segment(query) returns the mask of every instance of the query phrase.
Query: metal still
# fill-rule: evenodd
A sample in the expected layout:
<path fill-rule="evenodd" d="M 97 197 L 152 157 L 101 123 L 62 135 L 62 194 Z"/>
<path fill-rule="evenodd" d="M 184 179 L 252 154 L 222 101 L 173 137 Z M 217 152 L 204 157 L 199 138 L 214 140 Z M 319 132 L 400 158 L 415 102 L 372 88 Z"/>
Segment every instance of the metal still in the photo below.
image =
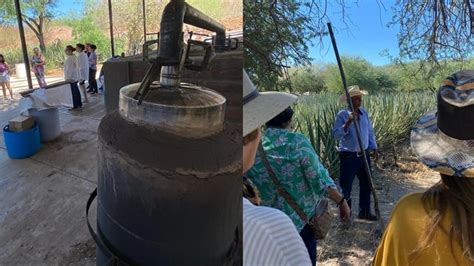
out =
<path fill-rule="evenodd" d="M 97 245 L 97 265 L 115 264 L 123 265 L 233 265 L 239 262 L 241 234 L 238 229 L 241 218 L 241 149 L 239 132 L 226 126 L 224 118 L 226 98 L 209 88 L 180 82 L 180 73 L 183 67 L 190 67 L 202 72 L 206 69 L 197 67 L 187 55 L 190 48 L 183 43 L 182 26 L 184 22 L 216 32 L 216 37 L 212 45 L 205 48 L 212 52 L 225 49 L 225 31 L 222 26 L 181 0 L 169 2 L 163 14 L 158 55 L 142 82 L 125 86 L 120 90 L 119 110 L 106 115 L 100 123 L 98 145 L 97 233 L 88 225 Z M 88 203 L 88 209 L 92 202 L 92 196 Z"/>

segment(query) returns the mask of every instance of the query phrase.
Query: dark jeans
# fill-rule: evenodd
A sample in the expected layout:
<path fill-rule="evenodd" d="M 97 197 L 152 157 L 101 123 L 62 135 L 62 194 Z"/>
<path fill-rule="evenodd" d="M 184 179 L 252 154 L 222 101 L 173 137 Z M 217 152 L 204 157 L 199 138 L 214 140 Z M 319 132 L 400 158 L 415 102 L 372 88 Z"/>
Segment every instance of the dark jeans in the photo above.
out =
<path fill-rule="evenodd" d="M 81 95 L 79 90 L 77 82 L 75 82 L 70 84 L 71 90 L 72 95 L 73 105 L 74 108 L 78 107 L 82 107 Z"/>
<path fill-rule="evenodd" d="M 311 229 L 309 225 L 307 223 L 304 228 L 301 230 L 300 235 L 308 251 L 312 264 L 312 265 L 316 265 L 316 256 L 317 242 Z"/>
<path fill-rule="evenodd" d="M 96 73 L 97 71 L 98 70 L 89 68 L 89 81 L 88 79 L 89 84 L 89 88 L 91 92 L 96 92 L 97 94 L 98 90 L 96 78 Z"/>
<path fill-rule="evenodd" d="M 368 176 L 365 169 L 363 157 L 357 157 L 355 153 L 341 152 L 339 153 L 340 161 L 340 186 L 342 190 L 343 194 L 347 201 L 349 206 L 352 210 L 351 193 L 352 187 L 355 176 L 357 176 L 359 181 L 360 188 L 359 195 L 359 213 L 366 213 L 370 212 L 371 191 Z M 371 163 L 369 153 L 367 150 L 366 153 L 369 165 L 369 168 L 371 168 Z"/>

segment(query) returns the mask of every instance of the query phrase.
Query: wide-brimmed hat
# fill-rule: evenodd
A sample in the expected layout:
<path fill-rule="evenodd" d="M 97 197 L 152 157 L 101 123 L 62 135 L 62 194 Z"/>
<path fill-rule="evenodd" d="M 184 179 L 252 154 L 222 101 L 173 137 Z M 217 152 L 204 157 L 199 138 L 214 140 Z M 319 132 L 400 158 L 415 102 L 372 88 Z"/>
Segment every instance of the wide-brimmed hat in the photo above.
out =
<path fill-rule="evenodd" d="M 359 96 L 368 95 L 368 92 L 364 90 L 361 90 L 358 85 L 352 85 L 354 86 L 349 86 L 348 89 L 350 97 Z M 342 96 L 341 94 L 340 101 L 342 102 L 346 102 L 346 95 L 345 92 Z"/>
<path fill-rule="evenodd" d="M 411 145 L 419 160 L 429 167 L 438 172 L 451 176 L 474 178 L 474 70 L 465 70 L 453 74 L 444 80 L 443 83 L 439 89 L 437 98 L 438 102 L 437 110 L 429 112 L 420 118 L 412 129 L 411 134 Z"/>
<path fill-rule="evenodd" d="M 259 92 L 253 84 L 245 70 L 243 72 L 243 136 L 245 136 L 261 126 L 284 110 L 298 99 L 296 96 L 288 93 L 278 92 Z"/>

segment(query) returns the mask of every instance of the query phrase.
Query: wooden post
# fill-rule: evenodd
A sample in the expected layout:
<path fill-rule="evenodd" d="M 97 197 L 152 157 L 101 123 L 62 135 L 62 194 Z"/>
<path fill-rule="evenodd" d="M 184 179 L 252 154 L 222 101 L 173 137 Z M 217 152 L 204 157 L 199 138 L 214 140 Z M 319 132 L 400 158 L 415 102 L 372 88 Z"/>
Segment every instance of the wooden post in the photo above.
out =
<path fill-rule="evenodd" d="M 114 45 L 114 39 L 113 26 L 113 22 L 112 5 L 111 0 L 108 0 L 108 5 L 109 17 L 109 21 L 110 35 L 111 49 L 112 57 L 115 56 Z"/>
<path fill-rule="evenodd" d="M 148 41 L 147 40 L 147 36 L 146 21 L 146 6 L 145 4 L 146 0 L 142 0 L 142 5 L 143 21 L 144 38 L 144 42 Z"/>
<path fill-rule="evenodd" d="M 23 55 L 23 60 L 25 65 L 27 78 L 28 85 L 29 89 L 33 89 L 32 81 L 31 76 L 29 60 L 28 54 L 25 37 L 21 12 L 21 8 L 19 0 L 15 0 L 15 6 L 18 24 L 18 26 L 20 37 Z"/>

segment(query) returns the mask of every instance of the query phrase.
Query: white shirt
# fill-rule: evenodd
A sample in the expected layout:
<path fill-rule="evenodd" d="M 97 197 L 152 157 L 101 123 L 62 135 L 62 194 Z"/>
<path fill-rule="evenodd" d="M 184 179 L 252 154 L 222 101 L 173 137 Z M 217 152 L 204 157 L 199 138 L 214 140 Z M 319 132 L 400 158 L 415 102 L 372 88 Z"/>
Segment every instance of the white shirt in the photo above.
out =
<path fill-rule="evenodd" d="M 286 265 L 292 266 L 307 265 L 311 265 L 311 263 L 308 252 L 301 238 L 294 225 L 288 216 L 279 210 L 267 207 L 253 205 L 251 202 L 244 198 L 243 201 L 243 265 L 247 266 Z"/>
<path fill-rule="evenodd" d="M 80 52 L 79 54 L 78 52 L 79 71 L 79 80 L 88 80 L 89 76 L 89 62 L 87 54 L 84 52 Z"/>
<path fill-rule="evenodd" d="M 64 78 L 65 80 L 78 81 L 80 76 L 79 75 L 79 63 L 77 57 L 74 55 L 69 55 L 66 60 L 64 64 Z"/>

